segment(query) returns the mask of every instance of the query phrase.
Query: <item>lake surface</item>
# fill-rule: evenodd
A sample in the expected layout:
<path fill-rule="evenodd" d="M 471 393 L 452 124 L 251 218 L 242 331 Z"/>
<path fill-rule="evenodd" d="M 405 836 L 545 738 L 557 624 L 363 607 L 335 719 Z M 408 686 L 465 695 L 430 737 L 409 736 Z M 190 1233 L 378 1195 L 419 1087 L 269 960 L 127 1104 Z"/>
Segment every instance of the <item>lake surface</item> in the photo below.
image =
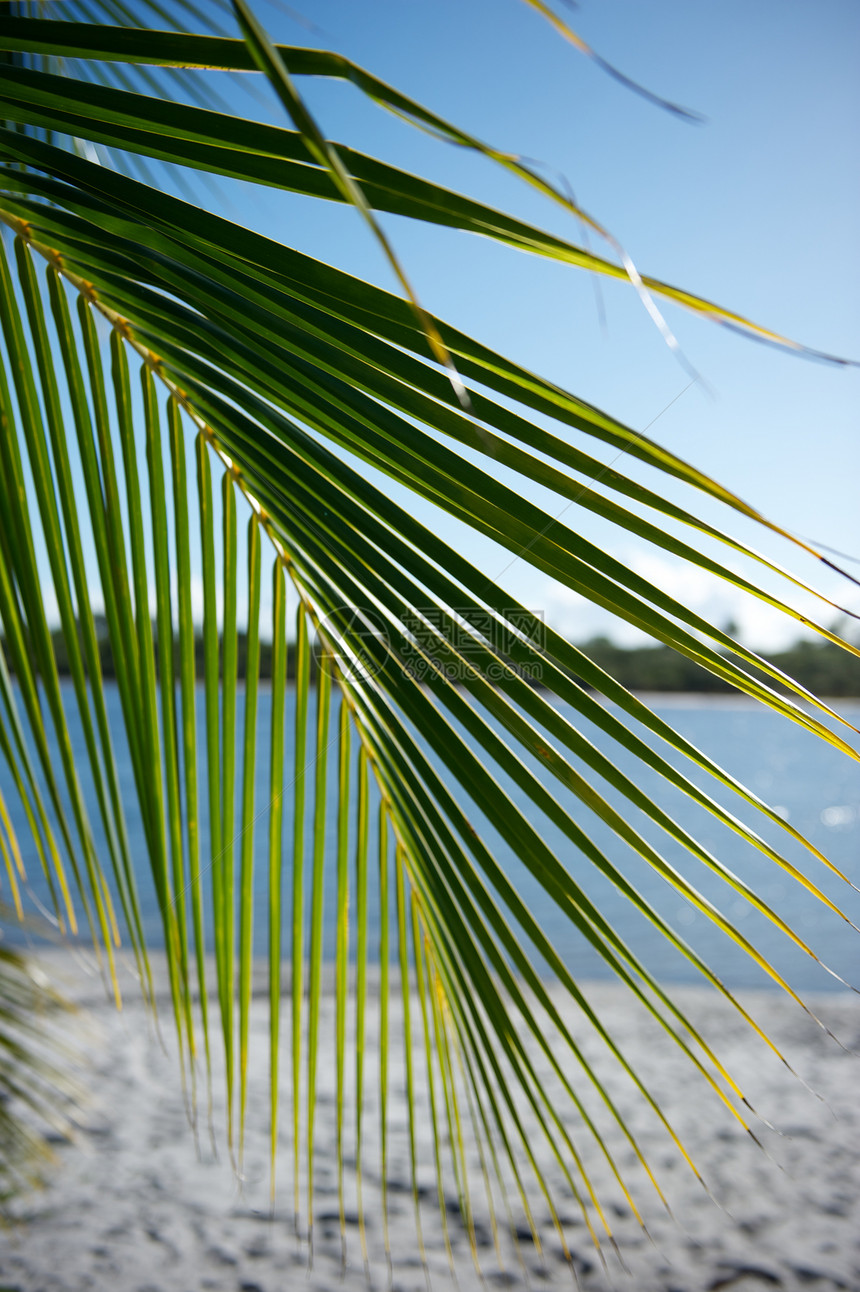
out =
<path fill-rule="evenodd" d="M 860 771 L 857 763 L 792 723 L 741 698 L 648 696 L 648 704 L 695 745 L 773 806 L 855 883 L 860 884 Z M 749 885 L 841 976 L 860 985 L 860 935 L 790 876 L 680 794 L 560 703 L 574 724 L 702 844 Z M 679 896 L 653 869 L 585 808 L 578 805 L 542 767 L 533 768 L 608 857 L 731 987 L 768 986 L 771 980 L 710 921 Z M 610 789 L 600 786 L 609 802 L 624 804 L 624 817 L 733 922 L 797 989 L 807 991 L 841 986 L 757 911 Z M 553 824 L 540 816 L 521 791 L 498 773 L 498 779 L 608 919 L 654 973 L 667 982 L 700 981 L 696 971 L 571 844 Z M 440 768 L 549 936 L 568 965 L 580 976 L 605 976 L 609 972 L 544 891 L 446 772 Z M 811 854 L 731 792 L 688 765 L 685 772 L 812 879 L 855 923 L 860 924 L 860 895 L 830 873 Z M 124 744 L 118 692 L 110 685 L 107 693 L 145 928 L 152 946 L 161 943 L 161 926 L 135 801 L 132 767 Z M 270 692 L 260 691 L 255 836 L 255 926 L 259 953 L 266 949 L 267 871 Z M 337 820 L 335 775 L 338 696 L 333 697 L 329 808 L 327 812 L 326 949 L 333 954 L 334 852 Z M 293 696 L 288 697 L 283 887 L 285 939 L 290 920 L 292 813 L 291 779 Z M 48 900 L 23 815 L 4 766 L 0 775 L 27 862 L 32 902 Z M 87 761 L 71 686 L 63 687 L 78 765 L 84 778 Z M 202 691 L 198 694 L 200 792 L 205 810 L 205 748 Z M 378 952 L 376 884 L 370 882 L 371 957 Z M 833 706 L 852 723 L 860 727 L 860 701 L 839 701 Z M 201 821 L 201 855 L 204 866 L 210 852 L 206 817 Z M 103 843 L 93 794 L 90 809 L 97 843 Z M 237 831 L 240 823 L 241 759 L 237 757 Z M 237 696 L 237 730 L 241 739 L 243 694 Z M 684 761 L 663 746 L 661 752 L 682 767 Z M 305 850 L 312 842 L 309 810 Z"/>

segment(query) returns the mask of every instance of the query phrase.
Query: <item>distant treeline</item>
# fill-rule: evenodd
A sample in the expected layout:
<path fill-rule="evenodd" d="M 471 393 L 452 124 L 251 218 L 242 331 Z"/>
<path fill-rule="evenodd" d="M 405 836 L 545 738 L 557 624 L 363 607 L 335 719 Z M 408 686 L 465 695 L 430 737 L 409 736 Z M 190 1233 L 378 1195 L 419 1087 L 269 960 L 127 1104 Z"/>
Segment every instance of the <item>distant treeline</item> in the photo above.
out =
<path fill-rule="evenodd" d="M 729 693 L 733 689 L 721 679 L 668 647 L 658 645 L 630 648 L 618 646 L 605 637 L 595 637 L 578 647 L 591 659 L 628 689 L 655 692 Z M 860 697 L 860 658 L 824 640 L 800 640 L 786 650 L 769 656 L 770 662 L 815 694 L 827 697 Z M 103 623 L 98 622 L 99 650 L 103 675 L 107 680 L 115 677 L 114 661 Z M 52 634 L 56 664 L 61 677 L 70 673 L 67 647 L 61 631 Z M 271 643 L 260 642 L 260 676 L 264 681 L 271 678 Z M 238 638 L 238 678 L 244 679 L 247 648 L 246 635 L 239 633 Z M 202 676 L 204 665 L 203 635 L 195 638 L 195 663 L 198 676 Z M 295 651 L 288 649 L 288 679 L 295 677 Z M 311 651 L 311 675 L 315 675 L 317 661 Z M 532 679 L 533 684 L 540 686 L 539 665 Z M 179 661 L 177 648 L 175 663 L 177 678 Z M 11 669 L 8 651 L 4 651 L 8 662 Z M 0 647 L 6 646 L 0 636 Z"/>
<path fill-rule="evenodd" d="M 109 640 L 105 632 L 98 631 L 102 626 L 97 622 L 97 637 L 102 674 L 105 679 L 114 680 L 116 675 L 114 659 Z M 55 630 L 52 634 L 54 654 L 60 676 L 69 676 L 71 671 L 67 644 L 61 630 Z M 260 641 L 260 677 L 265 680 L 271 679 L 272 655 L 272 642 Z M 239 679 L 244 680 L 247 660 L 247 635 L 239 632 L 237 643 L 237 670 Z M 195 634 L 194 642 L 195 670 L 198 677 L 203 677 L 205 659 L 203 634 Z M 288 650 L 288 679 L 293 680 L 295 676 L 295 651 Z M 174 673 L 178 680 L 180 661 L 178 641 L 174 640 Z M 156 670 L 158 669 L 157 648 L 157 636 L 153 626 L 153 642 L 156 659 Z M 312 651 L 311 668 L 315 674 L 315 662 Z M 6 657 L 12 672 L 12 666 L 7 650 Z M 5 645 L 4 639 L 0 637 L 0 645 Z"/>
<path fill-rule="evenodd" d="M 661 692 L 690 692 L 727 693 L 734 689 L 720 678 L 670 648 L 658 645 L 633 648 L 618 647 L 605 637 L 597 637 L 579 646 L 583 653 L 630 690 Z M 767 656 L 768 661 L 816 695 L 824 697 L 860 697 L 860 658 L 828 641 L 803 639 L 783 651 Z M 763 679 L 778 687 L 770 675 L 762 675 Z"/>

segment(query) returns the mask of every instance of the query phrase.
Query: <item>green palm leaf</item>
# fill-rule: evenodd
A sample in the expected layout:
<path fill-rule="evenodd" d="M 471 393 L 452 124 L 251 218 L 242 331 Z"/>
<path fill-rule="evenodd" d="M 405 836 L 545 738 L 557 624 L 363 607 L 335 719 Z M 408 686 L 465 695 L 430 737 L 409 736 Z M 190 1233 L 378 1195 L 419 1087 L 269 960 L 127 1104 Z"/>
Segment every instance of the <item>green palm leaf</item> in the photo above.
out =
<path fill-rule="evenodd" d="M 0 1208 L 19 1191 L 40 1181 L 52 1158 L 44 1132 L 46 1128 L 62 1138 L 71 1135 L 70 1111 L 83 1095 L 81 1087 L 69 1075 L 69 1067 L 80 1055 L 68 1044 L 58 1025 L 72 1009 L 71 1003 L 51 986 L 43 972 L 13 948 L 0 945 Z M 0 850 L 6 855 L 8 822 L 5 813 L 1 811 Z M 17 913 L 2 911 L 4 919 Z"/>
<path fill-rule="evenodd" d="M 336 55 L 272 46 L 238 0 L 247 41 L 18 17 L 3 25 L 0 85 L 0 220 L 15 236 L 13 257 L 0 257 L 0 320 L 12 382 L 1 379 L 0 584 L 0 748 L 61 926 L 74 932 L 81 909 L 115 992 L 114 947 L 127 935 L 151 997 L 146 938 L 115 744 L 126 745 L 170 975 L 171 1003 L 192 1116 L 196 1112 L 198 1060 L 224 1047 L 229 1149 L 241 1169 L 248 1080 L 256 873 L 266 876 L 272 1183 L 279 1124 L 289 1123 L 296 1218 L 312 1235 L 326 892 L 334 892 L 336 1154 L 343 1230 L 346 1109 L 354 1107 L 361 1236 L 367 1086 L 377 1086 L 383 1207 L 386 1226 L 392 997 L 401 1008 L 411 1176 L 419 1234 L 417 1118 L 427 1108 L 443 1225 L 449 1177 L 476 1254 L 467 1143 L 477 1144 L 494 1232 L 496 1180 L 512 1186 L 536 1236 L 530 1198 L 540 1194 L 565 1235 L 536 1144 L 544 1139 L 597 1244 L 612 1233 L 590 1163 L 601 1157 L 635 1211 L 634 1186 L 589 1109 L 596 1094 L 661 1197 L 626 1117 L 545 984 L 549 968 L 690 1162 L 682 1143 L 497 855 L 483 820 L 602 963 L 625 983 L 732 1115 L 747 1125 L 743 1094 L 718 1055 L 596 903 L 569 857 L 589 862 L 720 993 L 744 1009 L 597 840 L 604 826 L 790 994 L 788 981 L 665 851 L 677 844 L 811 958 L 816 949 L 589 738 L 588 725 L 748 842 L 834 912 L 839 906 L 778 848 L 700 787 L 700 772 L 798 843 L 799 833 L 565 640 L 541 624 L 374 481 L 386 476 L 854 758 L 844 720 L 792 679 L 584 536 L 593 514 L 798 619 L 784 600 L 697 548 L 702 538 L 750 558 L 769 577 L 777 568 L 722 530 L 564 440 L 571 426 L 765 526 L 765 518 L 705 475 L 609 416 L 427 314 L 415 298 L 404 300 L 58 145 L 57 133 L 142 157 L 357 206 L 376 232 L 378 210 L 441 223 L 617 278 L 770 340 L 783 340 L 721 308 L 325 138 L 302 103 L 292 77 L 343 77 L 386 107 L 550 190 L 517 159 L 483 144 Z M 104 63 L 268 71 L 297 129 L 290 131 L 160 99 L 110 79 L 60 78 L 18 56 L 47 56 Z M 123 728 L 111 730 L 93 606 L 103 605 Z M 0 851 L 17 905 L 25 864 L 5 799 L 0 797 Z M 73 692 L 60 686 L 44 589 L 55 597 Z M 378 1065 L 365 1054 L 377 938 L 380 1023 Z M 202 695 L 197 695 L 192 586 L 202 589 Z M 261 658 L 271 641 L 270 725 L 259 720 Z M 568 519 L 527 500 L 531 481 L 553 491 Z M 295 620 L 294 691 L 287 691 L 287 623 Z M 290 965 L 289 1028 L 282 1026 L 282 963 Z M 423 1037 L 426 1072 L 413 1064 L 413 1035 Z M 564 857 L 545 842 L 545 825 L 565 839 Z M 499 463 L 523 480 L 523 491 L 499 479 Z M 72 723 L 82 730 L 84 754 L 72 756 Z M 545 1081 L 532 1058 L 532 1041 L 553 1075 Z M 810 844 L 822 871 L 846 878 Z M 400 990 L 389 980 L 395 935 Z M 214 984 L 207 971 L 207 936 L 214 946 Z M 255 834 L 264 817 L 265 862 Z"/>

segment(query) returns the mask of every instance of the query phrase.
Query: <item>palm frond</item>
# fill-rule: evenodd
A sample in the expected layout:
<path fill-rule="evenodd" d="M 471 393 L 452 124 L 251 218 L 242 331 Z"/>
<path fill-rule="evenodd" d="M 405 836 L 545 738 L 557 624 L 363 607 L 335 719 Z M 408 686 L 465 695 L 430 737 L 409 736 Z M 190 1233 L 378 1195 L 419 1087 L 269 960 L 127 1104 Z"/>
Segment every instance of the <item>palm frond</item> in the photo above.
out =
<path fill-rule="evenodd" d="M 192 77 L 179 68 L 163 66 L 154 71 L 146 65 L 127 67 L 117 64 L 78 60 L 74 54 L 49 42 L 34 51 L 14 42 L 0 48 L 0 61 L 5 75 L 14 76 L 16 72 L 36 69 L 62 81 L 78 77 L 82 83 L 113 90 L 119 88 L 132 92 L 139 87 L 157 98 L 187 95 L 202 107 L 223 111 L 227 103 L 221 91 Z M 57 21 L 63 29 L 86 23 L 91 31 L 100 23 L 117 23 L 120 29 L 130 30 L 152 23 L 178 33 L 188 32 L 188 23 L 200 24 L 210 33 L 224 37 L 224 29 L 214 17 L 215 11 L 229 12 L 221 0 L 209 4 L 207 13 L 191 0 L 178 0 L 167 7 L 154 0 L 132 0 L 127 4 L 117 0 L 56 0 L 48 6 L 40 0 L 35 4 L 22 0 L 7 0 L 3 5 L 3 25 L 10 24 L 13 29 L 21 22 L 41 28 L 46 21 Z M 110 168 L 116 167 L 149 183 L 154 173 L 141 156 L 128 157 L 89 142 L 86 135 L 75 134 L 74 124 L 49 115 L 17 123 L 16 128 L 25 133 L 71 149 Z M 180 188 L 188 188 L 181 176 L 174 177 Z M 7 122 L 14 118 L 0 117 Z"/>
<path fill-rule="evenodd" d="M 49 1137 L 71 1135 L 69 1114 L 73 1101 L 81 1099 L 82 1089 L 69 1072 L 74 1053 L 58 1027 L 58 1020 L 71 1009 L 71 1003 L 52 987 L 44 971 L 29 957 L 6 945 L 0 946 L 0 1214 L 9 1198 L 40 1179 L 50 1163 Z"/>
<path fill-rule="evenodd" d="M 839 364 L 856 362 L 814 350 L 690 292 L 640 274 L 608 230 L 573 201 L 572 197 L 514 154 L 490 146 L 463 131 L 336 53 L 285 46 L 272 46 L 287 75 L 345 79 L 377 103 L 419 128 L 473 151 L 508 170 L 599 234 L 619 256 L 620 264 L 463 197 L 338 144 L 331 147 L 347 169 L 336 182 L 323 153 L 308 151 L 308 136 L 173 103 L 168 108 L 148 100 L 146 113 L 135 114 L 133 96 L 117 99 L 115 90 L 105 98 L 96 88 L 76 85 L 72 112 L 63 100 L 69 82 L 52 88 L 49 77 L 10 92 L 4 103 L 11 122 L 71 123 L 87 139 L 96 138 L 130 151 L 233 177 L 244 178 L 331 200 L 367 202 L 370 209 L 399 213 L 498 239 L 515 247 L 631 282 L 643 293 L 662 296 L 754 338 Z M 165 32 L 135 31 L 16 19 L 0 35 L 0 49 L 23 49 L 38 55 L 61 49 L 70 56 L 113 62 L 240 72 L 258 69 L 253 49 L 240 40 Z M 159 138 L 153 139 L 149 121 L 159 123 Z M 177 113 L 185 126 L 173 131 Z M 128 110 L 124 118 L 116 113 L 124 102 Z M 169 148 L 163 136 L 175 140 Z"/>
<path fill-rule="evenodd" d="M 38 137 L 48 125 L 99 145 L 337 201 L 357 187 L 366 205 L 494 237 L 535 253 L 623 277 L 625 268 L 337 144 L 342 184 L 332 184 L 331 155 L 308 150 L 309 127 L 292 132 L 119 89 L 10 64 L 0 77 L 0 103 L 16 129 L 0 130 L 0 221 L 15 234 L 13 257 L 0 256 L 0 318 L 11 381 L 1 378 L 0 565 L 0 744 L 59 925 L 74 933 L 81 911 L 113 991 L 119 935 L 131 941 L 144 989 L 151 993 L 140 882 L 131 858 L 129 809 L 139 816 L 166 954 L 183 1076 L 195 1105 L 198 1059 L 224 1047 L 229 1149 L 241 1165 L 258 884 L 266 889 L 272 1178 L 279 1124 L 290 1123 L 295 1209 L 312 1233 L 326 893 L 334 891 L 336 1155 L 343 1217 L 344 1111 L 354 1105 L 359 1198 L 366 1147 L 362 1109 L 371 1082 L 378 1098 L 383 1199 L 388 1173 L 389 999 L 401 999 L 411 1178 L 419 1223 L 416 1119 L 427 1106 L 442 1215 L 448 1175 L 474 1247 L 474 1209 L 464 1152 L 470 1134 L 479 1147 L 493 1216 L 496 1176 L 514 1188 L 528 1217 L 535 1190 L 564 1229 L 535 1144 L 543 1139 L 597 1244 L 612 1231 L 590 1162 L 599 1157 L 632 1206 L 639 1173 L 660 1191 L 623 1111 L 545 982 L 549 969 L 690 1162 L 685 1147 L 504 865 L 497 844 L 530 876 L 575 935 L 626 985 L 738 1122 L 749 1125 L 742 1091 L 716 1052 L 592 897 L 577 858 L 603 877 L 756 1029 L 743 1006 L 598 841 L 603 826 L 795 999 L 785 975 L 667 854 L 678 845 L 810 958 L 818 953 L 769 903 L 640 787 L 621 755 L 656 773 L 838 914 L 838 904 L 790 858 L 700 786 L 699 773 L 802 845 L 801 834 L 410 513 L 378 480 L 391 479 L 853 758 L 852 727 L 790 677 L 584 536 L 592 514 L 797 618 L 786 601 L 699 548 L 700 540 L 747 558 L 770 577 L 777 567 L 722 530 L 565 441 L 572 426 L 750 520 L 768 523 L 727 489 L 616 420 L 391 294 Z M 29 54 L 248 69 L 255 52 L 240 41 L 15 18 L 4 27 L 0 48 Z M 334 55 L 280 48 L 289 74 L 346 77 L 394 111 L 513 165 Z M 123 728 L 111 727 L 95 623 L 103 609 Z M 0 800 L 0 842 L 12 894 L 27 863 Z M 370 971 L 379 958 L 379 1069 L 365 1058 Z M 629 1143 L 635 1171 L 618 1161 L 591 1110 L 593 1094 Z M 722 320 L 761 330 L 697 297 L 646 278 L 647 288 Z M 554 492 L 566 519 L 500 479 L 499 465 Z M 281 1064 L 282 964 L 289 964 L 289 1064 Z M 192 588 L 201 584 L 203 659 L 199 694 Z M 54 653 L 53 602 L 73 684 L 62 685 Z M 263 645 L 272 642 L 268 724 L 259 688 Z M 437 360 L 449 354 L 465 387 L 459 401 Z M 280 1111 L 281 1066 L 290 1070 L 290 1116 Z M 131 765 L 133 787 L 120 786 L 118 745 Z M 355 1031 L 355 1070 L 347 1071 L 349 1006 Z M 413 1065 L 413 1034 L 423 1038 L 427 1071 Z M 821 872 L 847 878 L 809 843 Z M 553 1077 L 545 1080 L 530 1053 L 533 1042 Z M 544 831 L 564 839 L 564 856 L 553 853 Z M 595 747 L 593 725 L 618 756 Z"/>

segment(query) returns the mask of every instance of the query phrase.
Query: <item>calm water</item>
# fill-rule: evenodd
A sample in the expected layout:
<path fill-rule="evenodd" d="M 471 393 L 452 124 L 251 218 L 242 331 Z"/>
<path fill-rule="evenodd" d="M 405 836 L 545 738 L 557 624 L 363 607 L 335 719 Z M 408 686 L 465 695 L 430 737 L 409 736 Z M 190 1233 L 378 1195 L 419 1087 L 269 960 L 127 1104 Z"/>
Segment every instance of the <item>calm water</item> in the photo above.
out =
<path fill-rule="evenodd" d="M 775 807 L 854 882 L 860 884 L 860 776 L 856 763 L 794 725 L 741 700 L 691 697 L 651 697 L 651 706 L 692 742 Z M 575 724 L 705 846 L 761 895 L 834 970 L 854 983 L 860 983 L 860 936 L 781 870 L 622 751 L 613 748 L 605 735 L 570 715 Z M 608 856 L 731 986 L 766 986 L 771 981 L 710 922 L 687 905 L 654 871 L 587 810 L 570 800 L 563 803 Z M 802 990 L 836 988 L 839 984 L 687 852 L 625 804 L 624 816 L 735 923 L 795 986 Z M 501 774 L 497 777 L 619 932 L 655 972 L 666 981 L 695 981 L 696 973 L 562 835 L 531 806 L 521 791 Z M 603 976 L 599 960 L 479 812 L 469 806 L 470 820 L 484 829 L 498 857 L 565 960 L 578 974 Z M 733 795 L 693 769 L 686 773 L 755 829 L 812 879 L 860 925 L 860 896 L 825 870 L 809 853 Z M 135 803 L 131 763 L 120 737 L 122 725 L 118 692 L 107 690 L 146 932 L 154 946 L 161 940 L 160 923 Z M 265 951 L 267 892 L 269 691 L 260 693 L 255 840 L 255 907 L 259 952 Z M 327 827 L 327 948 L 331 954 L 336 816 L 333 764 Z M 290 920 L 292 809 L 289 787 L 285 795 L 283 880 L 285 928 Z M 27 837 L 26 825 L 4 768 L 0 776 L 23 845 Z M 25 850 L 33 897 L 45 902 L 46 894 L 32 848 Z M 205 804 L 203 704 L 199 693 L 200 789 Z M 840 713 L 860 727 L 860 701 L 838 702 Z M 78 767 L 85 770 L 87 763 L 81 732 L 72 725 Z M 292 702 L 287 717 L 287 784 L 290 780 Z M 541 768 L 534 768 L 560 798 L 566 792 Z M 208 859 L 209 840 L 205 819 L 201 831 L 201 858 Z M 70 722 L 76 711 L 71 687 L 65 689 Z M 333 697 L 332 739 L 336 741 L 338 696 Z M 237 731 L 241 734 L 243 695 L 238 696 Z M 604 796 L 616 803 L 624 802 L 608 788 Z M 375 888 L 371 883 L 371 912 L 377 910 Z M 97 809 L 92 795 L 91 813 L 95 828 Z M 467 795 L 457 788 L 457 795 L 466 807 Z M 237 783 L 237 830 L 241 816 Z"/>

